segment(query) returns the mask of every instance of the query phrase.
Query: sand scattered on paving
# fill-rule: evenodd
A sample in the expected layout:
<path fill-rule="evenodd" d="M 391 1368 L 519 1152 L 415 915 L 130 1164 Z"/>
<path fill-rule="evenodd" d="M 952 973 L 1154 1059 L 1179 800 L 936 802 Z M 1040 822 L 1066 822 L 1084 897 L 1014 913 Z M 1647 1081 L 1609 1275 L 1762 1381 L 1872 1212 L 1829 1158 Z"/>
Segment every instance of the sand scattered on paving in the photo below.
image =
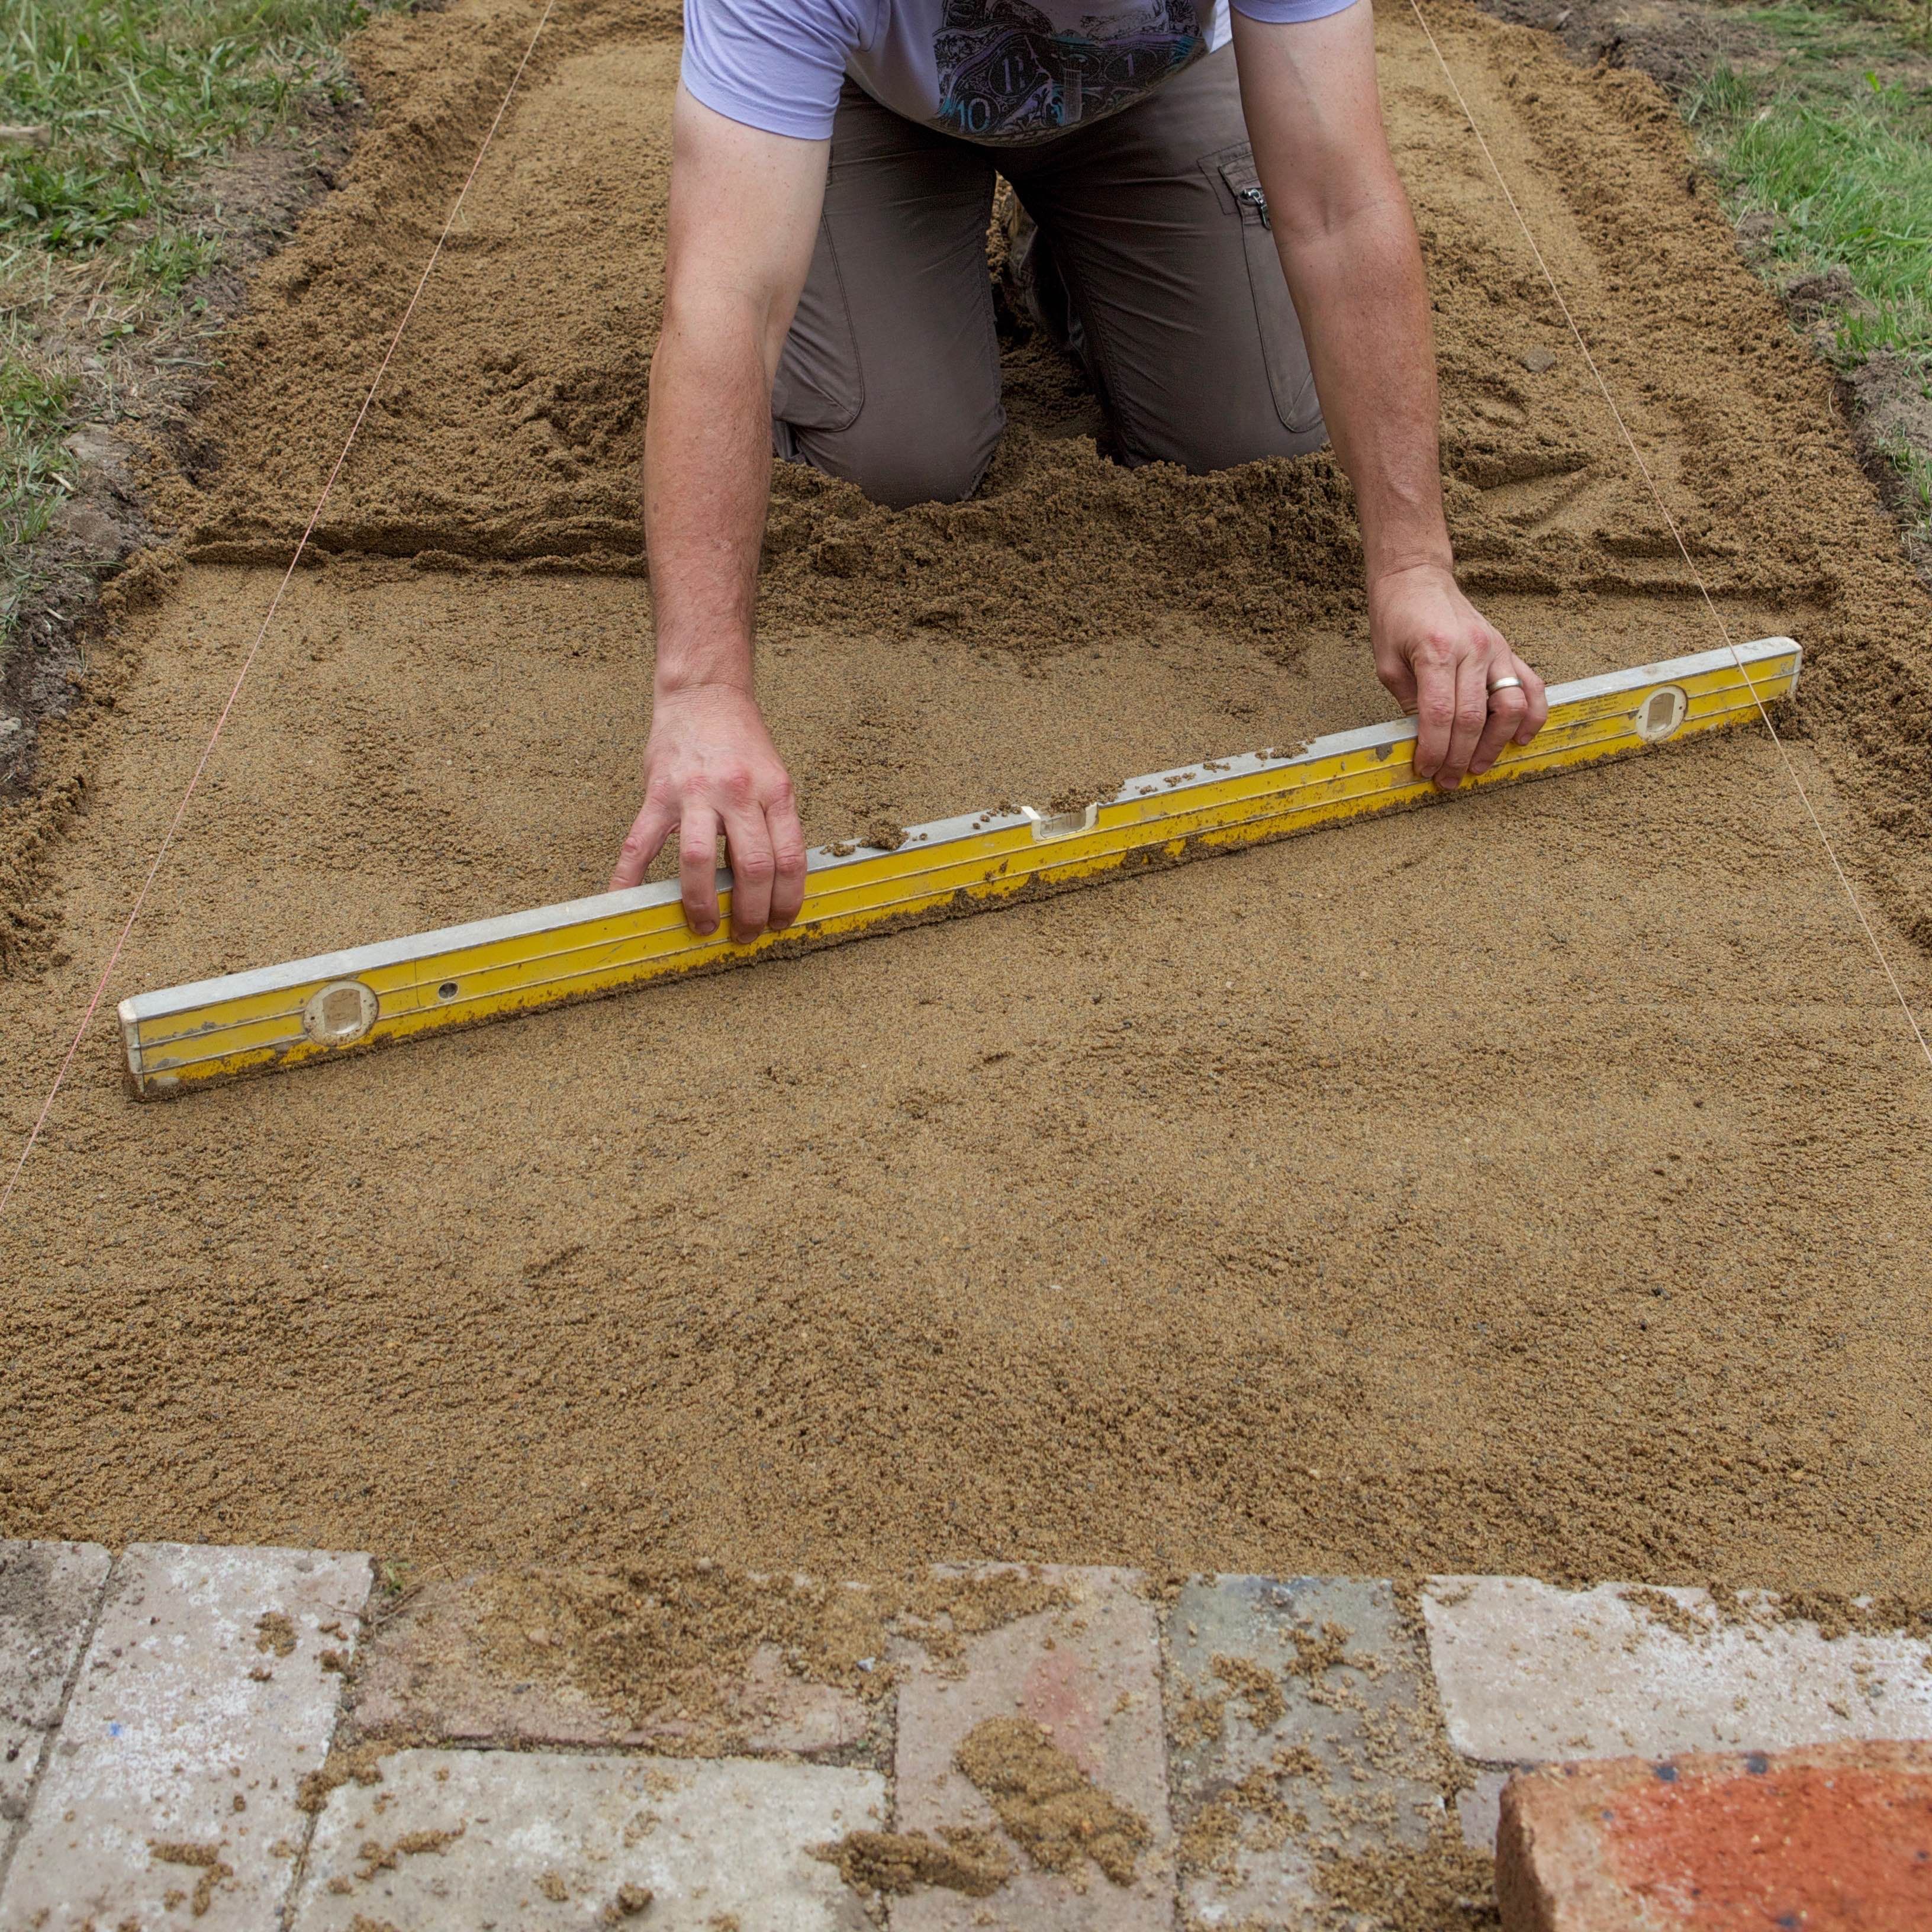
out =
<path fill-rule="evenodd" d="M 313 1814 L 320 1813 L 333 1792 L 350 1781 L 366 1787 L 382 1782 L 382 1759 L 398 1746 L 386 1740 L 346 1744 L 338 1737 L 322 1767 L 303 1776 L 298 1788 L 297 1802 L 299 1809 Z"/>
<path fill-rule="evenodd" d="M 1448 1932 L 1448 1929 L 1493 1927 L 1499 1923 L 1494 1899 L 1492 1857 L 1464 1845 L 1452 1826 L 1444 1825 L 1425 1847 L 1392 1847 L 1363 1855 L 1324 1858 L 1316 1864 L 1316 1882 L 1324 1902 L 1346 1924 L 1349 1914 L 1369 1914 L 1379 1932 Z"/>
<path fill-rule="evenodd" d="M 1076 1759 L 1054 1742 L 1048 1730 L 1030 1718 L 1016 1716 L 983 1720 L 968 1734 L 955 1753 L 955 1763 L 992 1804 L 1004 1830 L 1037 1867 L 1060 1874 L 1078 1874 L 1090 1858 L 1108 1880 L 1123 1887 L 1132 1883 L 1138 1858 L 1150 1840 L 1147 1820 L 1096 1785 Z"/>
<path fill-rule="evenodd" d="M 1265 1859 L 1292 1846 L 1307 1855 L 1310 1882 L 1338 1925 L 1365 1912 L 1394 1932 L 1436 1932 L 1496 1923 L 1490 1856 L 1464 1844 L 1458 1824 L 1457 1796 L 1473 1773 L 1448 1744 L 1432 1677 L 1421 1664 L 1427 1643 L 1413 1586 L 1398 1588 L 1400 1644 L 1415 1660 L 1413 1697 L 1370 1694 L 1367 1685 L 1388 1666 L 1387 1655 L 1351 1654 L 1355 1630 L 1331 1618 L 1312 1632 L 1288 1626 L 1296 1654 L 1276 1673 L 1248 1658 L 1214 1656 L 1212 1670 L 1225 1690 L 1201 1694 L 1171 1674 L 1166 1714 L 1168 1742 L 1201 1801 L 1181 1817 L 1178 1859 L 1182 1873 L 1240 1886 L 1243 1854 Z M 1310 1706 L 1348 1716 L 1339 1734 L 1318 1721 L 1294 1726 L 1290 1742 L 1235 1778 L 1231 1759 L 1204 1774 L 1196 1748 L 1211 1739 L 1247 1751 L 1278 1723 L 1292 1702 L 1307 1718 Z M 1442 1802 L 1421 1842 L 1403 1842 L 1418 1818 L 1394 1793 L 1432 1787 Z"/>
<path fill-rule="evenodd" d="M 990 1896 L 1012 1875 L 1014 1864 L 995 1834 L 969 1827 L 942 1827 L 937 1838 L 920 1832 L 853 1832 L 815 1853 L 836 1864 L 845 1882 L 860 1892 L 902 1895 L 922 1888 L 940 1888 L 976 1897 Z"/>
<path fill-rule="evenodd" d="M 1083 895 L 162 1106 L 134 1106 L 109 1026 L 84 1052 L 0 1234 L 0 1523 L 8 1532 L 370 1547 L 449 1568 L 478 1562 L 732 1566 L 898 1576 L 933 1558 L 1401 1574 L 1419 1568 L 1927 1594 L 1931 1090 L 1771 750 L 1754 735 Z M 661 250 L 664 105 L 676 60 L 668 8 L 562 7 L 116 978 L 116 994 L 595 889 L 633 805 L 647 687 L 633 467 Z M 969 505 L 889 515 L 825 481 L 782 472 L 776 489 L 760 675 L 815 838 L 1012 800 L 1076 796 L 1122 774 L 1388 716 L 1366 662 L 1354 538 L 1334 466 L 1323 459 L 1192 480 L 1095 455 L 1089 404 L 1036 345 L 1012 351 L 1013 426 L 985 494 Z M 1681 130 L 1640 79 L 1570 69 L 1553 51 L 1455 5 L 1435 11 L 1460 71 L 1736 636 L 1788 629 L 1808 652 L 1793 752 L 1921 1000 L 1932 936 L 1928 608 L 1847 451 L 1828 380 L 1688 191 Z M 528 0 L 470 0 L 371 28 L 372 128 L 340 191 L 262 276 L 197 458 L 158 494 L 187 561 L 144 576 L 119 653 L 46 752 L 49 806 L 6 820 L 0 1114 L 24 1135 L 388 326 L 535 18 Z M 1384 87 L 1438 304 L 1451 508 L 1471 588 L 1553 675 L 1702 649 L 1715 634 L 1411 21 L 1383 22 Z"/>
<path fill-rule="evenodd" d="M 730 1749 L 731 1702 L 759 1646 L 777 1646 L 788 1674 L 876 1700 L 898 1681 L 887 1654 L 895 1638 L 910 1638 L 944 1669 L 957 1665 L 967 1640 L 1023 1616 L 1067 1605 L 1066 1587 L 1018 1569 L 860 1583 L 730 1573 L 712 1563 L 610 1572 L 514 1571 L 478 1580 L 464 1618 L 466 1640 L 478 1642 L 483 1665 L 506 1677 L 566 1686 L 638 1726 L 671 1716 L 693 1727 L 683 1750 Z"/>
<path fill-rule="evenodd" d="M 208 1912 L 217 1889 L 224 1880 L 235 1876 L 234 1868 L 220 1856 L 221 1845 L 175 1840 L 149 1840 L 148 1852 L 155 1862 L 188 1868 L 198 1873 L 191 1894 L 183 1893 L 195 1918 L 201 1917 Z"/>

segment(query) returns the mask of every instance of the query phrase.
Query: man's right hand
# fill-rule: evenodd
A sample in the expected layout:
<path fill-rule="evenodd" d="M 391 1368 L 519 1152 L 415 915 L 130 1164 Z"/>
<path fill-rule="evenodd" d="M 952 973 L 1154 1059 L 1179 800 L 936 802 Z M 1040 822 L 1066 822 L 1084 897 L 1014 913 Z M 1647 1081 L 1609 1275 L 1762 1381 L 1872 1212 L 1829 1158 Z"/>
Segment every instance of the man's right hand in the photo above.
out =
<path fill-rule="evenodd" d="M 782 931 L 797 917 L 806 881 L 806 847 L 790 778 L 751 692 L 734 684 L 703 682 L 658 694 L 644 761 L 644 802 L 622 846 L 610 885 L 613 890 L 637 885 L 674 829 L 678 832 L 682 902 L 688 923 L 701 937 L 712 934 L 720 922 L 716 878 L 717 837 L 723 832 L 732 874 L 731 932 L 734 941 L 747 944 L 764 930 Z"/>

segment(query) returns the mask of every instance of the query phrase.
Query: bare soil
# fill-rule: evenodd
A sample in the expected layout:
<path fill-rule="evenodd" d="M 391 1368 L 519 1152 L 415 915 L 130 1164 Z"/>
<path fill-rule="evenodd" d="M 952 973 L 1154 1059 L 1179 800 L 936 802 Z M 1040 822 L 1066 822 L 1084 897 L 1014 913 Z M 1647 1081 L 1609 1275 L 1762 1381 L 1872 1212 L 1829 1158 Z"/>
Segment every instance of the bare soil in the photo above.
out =
<path fill-rule="evenodd" d="M 1746 67 L 1766 56 L 1767 37 L 1742 9 L 1702 0 L 1480 0 L 1486 11 L 1511 22 L 1545 29 L 1556 36 L 1570 58 L 1585 64 L 1639 70 L 1648 74 L 1672 93 L 1684 93 L 1702 81 L 1720 62 Z"/>
<path fill-rule="evenodd" d="M 453 1564 L 678 1561 L 880 1575 L 933 1558 L 1046 1558 L 1222 1570 L 1520 1571 L 1927 1595 L 1931 1084 L 1774 752 L 1756 734 L 1030 907 L 144 1109 L 118 1084 L 117 1045 L 97 1028 L 0 1233 L 0 1530 L 308 1542 Z M 634 468 L 656 315 L 674 16 L 668 8 L 578 0 L 560 10 L 126 958 L 116 994 L 595 890 L 633 806 L 649 680 Z M 764 694 L 818 839 L 1003 799 L 1062 796 L 1121 775 L 1389 713 L 1373 682 L 1346 488 L 1325 459 L 1209 478 L 1098 458 L 1089 404 L 1036 343 L 1012 352 L 1012 431 L 984 492 L 968 504 L 893 515 L 797 472 L 776 482 L 765 578 Z M 1528 32 L 1439 3 L 1450 58 L 1737 636 L 1789 631 L 1808 651 L 1793 754 L 1917 999 L 1932 938 L 1932 610 L 1868 487 L 1827 377 L 1740 260 L 1663 95 L 1645 77 L 1584 72 Z M 70 788 L 65 827 L 30 863 L 9 851 L 16 937 L 0 986 L 0 1111 L 24 1135 L 379 352 L 535 20 L 528 0 L 462 0 L 447 13 L 385 23 L 361 46 L 373 115 L 340 190 L 258 278 L 206 419 L 206 462 L 151 482 L 180 536 L 180 568 L 152 572 L 100 695 L 46 740 L 49 783 Z M 1718 640 L 1424 45 L 1400 10 L 1383 26 L 1384 89 L 1438 304 L 1454 523 L 1471 587 L 1556 676 L 1699 650 Z"/>

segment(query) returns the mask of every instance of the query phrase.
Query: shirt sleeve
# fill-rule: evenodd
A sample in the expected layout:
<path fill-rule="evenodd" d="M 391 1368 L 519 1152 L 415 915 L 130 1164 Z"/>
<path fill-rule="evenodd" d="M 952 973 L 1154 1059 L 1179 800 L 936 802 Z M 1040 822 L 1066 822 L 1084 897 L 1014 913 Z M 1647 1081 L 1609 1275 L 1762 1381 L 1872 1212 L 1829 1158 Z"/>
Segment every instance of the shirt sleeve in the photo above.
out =
<path fill-rule="evenodd" d="M 1234 10 L 1246 16 L 1260 22 L 1276 24 L 1303 22 L 1332 16 L 1357 3 L 1357 0 L 1231 0 Z"/>
<path fill-rule="evenodd" d="M 812 140 L 830 138 L 848 54 L 872 38 L 873 7 L 853 0 L 686 0 L 681 76 L 686 88 L 701 104 L 730 119 L 776 134 Z"/>

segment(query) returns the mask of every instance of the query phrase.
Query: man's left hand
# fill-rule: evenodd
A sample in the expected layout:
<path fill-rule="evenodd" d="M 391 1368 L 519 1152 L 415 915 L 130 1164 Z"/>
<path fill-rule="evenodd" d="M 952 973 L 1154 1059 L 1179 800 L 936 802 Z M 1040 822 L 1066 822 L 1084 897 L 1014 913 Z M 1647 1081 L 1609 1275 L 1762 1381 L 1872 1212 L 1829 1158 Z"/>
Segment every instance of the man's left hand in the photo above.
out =
<path fill-rule="evenodd" d="M 1430 562 L 1387 572 L 1369 585 L 1370 630 L 1378 676 L 1418 725 L 1413 766 L 1417 775 L 1446 793 L 1490 770 L 1508 743 L 1528 744 L 1548 716 L 1544 682 L 1465 597 L 1448 568 Z"/>

